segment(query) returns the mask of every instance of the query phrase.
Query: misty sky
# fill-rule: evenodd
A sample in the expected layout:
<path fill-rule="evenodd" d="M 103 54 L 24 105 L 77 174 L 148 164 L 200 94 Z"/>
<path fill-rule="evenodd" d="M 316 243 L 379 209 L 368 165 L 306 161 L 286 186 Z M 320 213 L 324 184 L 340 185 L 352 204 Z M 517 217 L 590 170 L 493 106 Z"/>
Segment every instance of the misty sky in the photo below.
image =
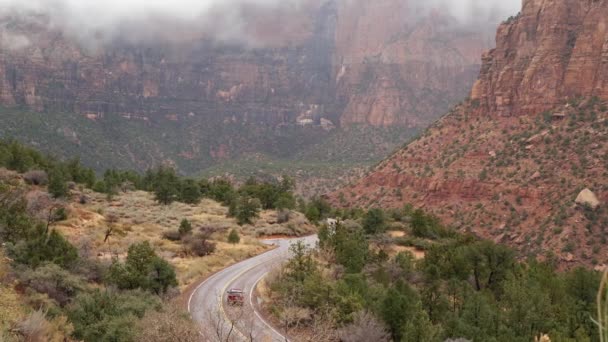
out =
<path fill-rule="evenodd" d="M 106 37 L 128 34 L 134 30 L 125 30 L 125 27 L 149 27 L 152 31 L 159 30 L 158 24 L 164 21 L 181 22 L 185 25 L 205 22 L 205 16 L 209 15 L 215 21 L 226 26 L 226 30 L 238 27 L 245 14 L 231 10 L 239 5 L 252 3 L 263 6 L 292 4 L 296 7 L 299 2 L 312 0 L 0 0 L 0 11 L 33 11 L 46 14 L 51 18 L 52 24 L 63 29 L 69 33 L 79 36 L 102 33 Z M 415 7 L 449 9 L 452 15 L 463 21 L 473 21 L 490 17 L 505 18 L 518 12 L 521 5 L 521 0 L 401 0 L 413 3 Z"/>

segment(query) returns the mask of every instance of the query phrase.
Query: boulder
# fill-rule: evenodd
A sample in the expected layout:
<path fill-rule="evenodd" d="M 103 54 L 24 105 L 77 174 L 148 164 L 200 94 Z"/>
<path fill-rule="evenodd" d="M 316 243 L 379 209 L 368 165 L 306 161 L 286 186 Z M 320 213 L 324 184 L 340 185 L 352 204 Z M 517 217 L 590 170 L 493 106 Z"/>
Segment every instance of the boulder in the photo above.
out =
<path fill-rule="evenodd" d="M 532 181 L 540 179 L 542 176 L 540 172 L 541 171 L 536 171 L 532 176 L 530 180 L 532 180 Z"/>
<path fill-rule="evenodd" d="M 577 197 L 575 203 L 581 206 L 587 206 L 593 209 L 597 209 L 600 205 L 601 204 L 597 196 L 589 189 L 583 189 Z"/>

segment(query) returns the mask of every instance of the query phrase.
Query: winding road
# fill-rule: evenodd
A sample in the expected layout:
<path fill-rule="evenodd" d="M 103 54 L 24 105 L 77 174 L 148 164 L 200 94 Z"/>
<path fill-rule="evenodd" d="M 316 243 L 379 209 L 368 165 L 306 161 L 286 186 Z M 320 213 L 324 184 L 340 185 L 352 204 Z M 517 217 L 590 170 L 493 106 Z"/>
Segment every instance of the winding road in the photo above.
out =
<path fill-rule="evenodd" d="M 289 258 L 289 248 L 295 241 L 302 240 L 311 247 L 315 246 L 317 239 L 316 235 L 297 239 L 281 239 L 267 240 L 263 242 L 277 246 L 277 248 L 253 258 L 244 261 L 229 267 L 213 275 L 198 286 L 192 293 L 188 301 L 188 310 L 195 322 L 204 329 L 202 335 L 213 338 L 209 341 L 257 341 L 264 342 L 289 341 L 286 337 L 269 325 L 256 310 L 254 303 L 253 291 L 258 283 L 271 271 Z M 226 305 L 225 295 L 227 290 L 233 288 L 242 289 L 245 293 L 245 305 L 241 308 L 233 308 Z M 232 322 L 238 322 L 234 326 Z"/>

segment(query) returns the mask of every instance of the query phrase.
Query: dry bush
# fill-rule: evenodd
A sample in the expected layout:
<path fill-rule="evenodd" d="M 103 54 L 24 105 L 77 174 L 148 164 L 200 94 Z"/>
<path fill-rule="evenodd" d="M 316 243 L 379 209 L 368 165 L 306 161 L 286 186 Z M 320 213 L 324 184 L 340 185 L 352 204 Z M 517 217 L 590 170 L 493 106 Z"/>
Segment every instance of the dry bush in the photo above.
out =
<path fill-rule="evenodd" d="M 42 220 L 48 219 L 48 208 L 52 207 L 54 202 L 50 196 L 47 192 L 39 191 L 33 191 L 27 194 L 27 209 L 28 213 Z"/>
<path fill-rule="evenodd" d="M 34 170 L 32 171 L 26 172 L 23 176 L 24 181 L 28 184 L 32 185 L 43 186 L 48 184 L 48 176 L 46 172 L 41 170 Z"/>
<path fill-rule="evenodd" d="M 283 308 L 280 314 L 280 318 L 282 323 L 285 327 L 293 328 L 297 328 L 304 325 L 309 325 L 313 323 L 313 319 L 312 312 L 307 308 L 300 307 L 294 306 L 287 306 Z"/>
<path fill-rule="evenodd" d="M 22 336 L 24 342 L 62 342 L 69 341 L 69 337 L 73 331 L 73 327 L 66 316 L 59 316 L 49 321 L 46 317 L 46 313 L 41 310 L 33 312 L 17 325 L 15 332 Z"/>
<path fill-rule="evenodd" d="M 282 224 L 288 222 L 290 222 L 289 221 L 291 217 L 291 211 L 287 210 L 279 210 L 277 214 L 277 223 Z"/>
<path fill-rule="evenodd" d="M 73 297 L 86 286 L 84 282 L 80 277 L 76 276 L 54 264 L 46 264 L 36 269 L 23 272 L 19 275 L 21 282 L 37 292 L 45 294 L 62 306 L 66 305 L 70 300 Z"/>
<path fill-rule="evenodd" d="M 183 241 L 186 248 L 188 254 L 192 254 L 196 256 L 201 257 L 210 255 L 215 252 L 217 245 L 209 240 L 207 236 L 203 234 L 197 234 L 199 235 L 185 237 Z"/>
<path fill-rule="evenodd" d="M 138 324 L 139 332 L 135 342 L 190 342 L 201 341 L 201 337 L 199 331 L 188 315 L 180 310 L 175 305 L 170 305 L 160 312 L 152 310 L 148 311 L 142 320 Z"/>
<path fill-rule="evenodd" d="M 46 318 L 46 314 L 42 310 L 38 310 L 33 312 L 29 315 L 22 321 L 17 324 L 16 330 L 24 337 L 25 341 L 30 342 L 47 342 L 46 336 L 50 330 L 50 326 Z"/>
<path fill-rule="evenodd" d="M 386 342 L 390 341 L 390 334 L 385 325 L 381 322 L 372 314 L 368 312 L 360 312 L 357 313 L 353 322 L 343 328 L 339 332 L 340 340 L 344 342 L 365 342 L 369 341 Z"/>
<path fill-rule="evenodd" d="M 0 181 L 13 185 L 17 185 L 19 180 L 19 175 L 17 172 L 9 170 L 5 168 L 0 168 Z"/>
<path fill-rule="evenodd" d="M 182 239 L 182 235 L 177 231 L 173 230 L 172 231 L 168 231 L 163 233 L 163 238 L 170 241 L 179 241 Z"/>

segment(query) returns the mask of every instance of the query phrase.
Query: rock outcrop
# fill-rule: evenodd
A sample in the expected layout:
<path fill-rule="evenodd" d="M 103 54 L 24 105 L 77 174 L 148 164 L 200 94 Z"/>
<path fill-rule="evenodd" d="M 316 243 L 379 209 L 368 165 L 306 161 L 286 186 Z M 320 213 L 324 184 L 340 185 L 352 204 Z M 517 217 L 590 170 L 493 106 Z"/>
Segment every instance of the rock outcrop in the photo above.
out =
<path fill-rule="evenodd" d="M 600 202 L 596 195 L 589 189 L 585 189 L 580 192 L 575 201 L 576 204 L 583 206 L 588 207 L 594 210 L 598 208 L 600 206 Z"/>

